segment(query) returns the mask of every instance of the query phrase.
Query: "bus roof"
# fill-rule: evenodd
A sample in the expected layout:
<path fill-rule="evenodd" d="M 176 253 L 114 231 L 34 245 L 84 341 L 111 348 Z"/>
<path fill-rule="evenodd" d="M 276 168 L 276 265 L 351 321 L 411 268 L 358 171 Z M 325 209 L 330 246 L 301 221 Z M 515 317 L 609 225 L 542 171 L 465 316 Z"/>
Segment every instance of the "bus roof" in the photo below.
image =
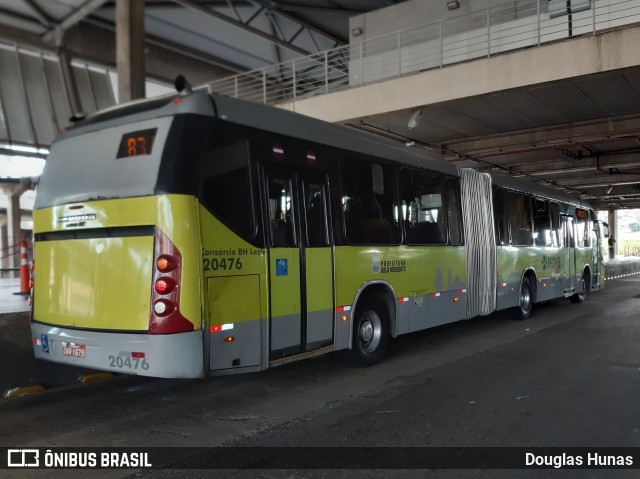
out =
<path fill-rule="evenodd" d="M 429 152 L 419 152 L 398 142 L 373 133 L 326 122 L 290 111 L 265 105 L 201 91 L 187 94 L 173 94 L 153 99 L 133 102 L 98 112 L 68 128 L 59 139 L 65 138 L 108 127 L 146 120 L 153 118 L 183 114 L 195 114 L 213 117 L 233 123 L 331 146 L 389 160 L 458 176 L 458 167 Z M 526 180 L 500 174 L 490 173 L 494 184 L 499 186 L 589 208 L 591 207 L 587 202 L 562 191 Z"/>

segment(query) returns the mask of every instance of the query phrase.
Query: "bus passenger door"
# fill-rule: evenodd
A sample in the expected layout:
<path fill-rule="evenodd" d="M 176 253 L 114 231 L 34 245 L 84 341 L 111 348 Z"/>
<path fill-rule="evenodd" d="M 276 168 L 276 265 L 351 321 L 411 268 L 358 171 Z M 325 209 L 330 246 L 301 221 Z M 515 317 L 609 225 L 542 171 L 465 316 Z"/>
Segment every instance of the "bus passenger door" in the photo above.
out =
<path fill-rule="evenodd" d="M 593 268 L 591 289 L 598 289 L 602 287 L 603 254 L 602 230 L 601 225 L 602 222 L 597 220 L 597 218 L 593 218 L 592 253 L 592 262 Z"/>
<path fill-rule="evenodd" d="M 282 168 L 267 168 L 264 175 L 267 206 L 269 239 L 270 349 L 270 362 L 315 350 L 333 344 L 333 259 L 329 239 L 327 207 L 327 193 L 326 178 L 304 171 L 296 172 Z"/>
<path fill-rule="evenodd" d="M 316 175 L 307 172 L 300 175 L 300 193 L 302 241 L 301 256 L 303 260 L 302 268 L 303 302 L 305 306 L 306 316 L 305 331 L 303 337 L 305 344 L 305 351 L 311 351 L 333 344 L 334 318 L 333 277 L 333 257 L 330 239 L 328 207 L 328 185 L 325 176 L 320 174 Z"/>
<path fill-rule="evenodd" d="M 573 216 L 561 215 L 564 237 L 564 271 L 565 275 L 564 280 L 564 292 L 567 293 L 575 291 L 576 283 L 575 245 L 574 222 Z"/>

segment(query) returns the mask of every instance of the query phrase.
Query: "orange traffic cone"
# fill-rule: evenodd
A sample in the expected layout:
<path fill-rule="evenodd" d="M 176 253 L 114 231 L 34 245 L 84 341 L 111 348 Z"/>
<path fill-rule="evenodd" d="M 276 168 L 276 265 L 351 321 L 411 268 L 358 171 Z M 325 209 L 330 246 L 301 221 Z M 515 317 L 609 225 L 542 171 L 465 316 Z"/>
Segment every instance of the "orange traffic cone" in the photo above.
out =
<path fill-rule="evenodd" d="M 20 291 L 13 294 L 19 295 L 23 295 L 28 296 L 30 293 L 29 283 L 30 281 L 30 276 L 28 264 L 27 241 L 25 237 L 22 238 L 20 256 L 21 260 L 20 267 Z"/>
<path fill-rule="evenodd" d="M 29 301 L 29 306 L 33 306 L 33 294 L 34 280 L 34 276 L 35 260 L 32 260 L 30 266 L 30 275 L 29 288 L 30 292 Z"/>
<path fill-rule="evenodd" d="M 29 286 L 29 290 L 32 290 L 34 285 L 34 274 L 35 264 L 35 260 L 32 260 L 30 266 L 30 275 Z"/>

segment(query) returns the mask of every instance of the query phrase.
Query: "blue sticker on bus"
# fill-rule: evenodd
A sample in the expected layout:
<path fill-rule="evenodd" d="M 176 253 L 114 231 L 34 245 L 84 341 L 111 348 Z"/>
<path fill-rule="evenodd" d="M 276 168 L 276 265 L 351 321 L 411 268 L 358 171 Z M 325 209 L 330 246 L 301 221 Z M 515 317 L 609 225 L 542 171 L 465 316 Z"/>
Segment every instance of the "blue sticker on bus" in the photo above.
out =
<path fill-rule="evenodd" d="M 276 259 L 276 276 L 287 276 L 288 274 L 288 260 L 285 258 L 278 258 L 280 259 Z"/>
<path fill-rule="evenodd" d="M 48 353 L 50 352 L 49 348 L 48 337 L 46 334 L 42 334 L 41 337 L 41 342 L 42 350 L 44 353 Z"/>

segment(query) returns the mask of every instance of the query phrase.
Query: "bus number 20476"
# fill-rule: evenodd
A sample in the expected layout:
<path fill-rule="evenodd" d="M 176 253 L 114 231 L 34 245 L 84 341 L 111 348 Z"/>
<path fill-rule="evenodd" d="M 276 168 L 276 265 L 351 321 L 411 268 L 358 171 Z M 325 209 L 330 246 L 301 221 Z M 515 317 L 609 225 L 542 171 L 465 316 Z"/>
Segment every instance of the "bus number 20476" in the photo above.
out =
<path fill-rule="evenodd" d="M 126 356 L 118 355 L 120 356 L 113 356 L 108 356 L 109 363 L 109 367 L 113 368 L 124 369 L 133 369 L 135 370 L 140 368 L 144 370 L 148 370 L 150 366 L 146 359 L 147 358 L 142 358 Z"/>
<path fill-rule="evenodd" d="M 203 259 L 203 271 L 232 270 L 238 270 L 242 269 L 242 263 L 240 259 L 241 258 L 230 257 L 226 258 L 220 258 L 222 259 L 214 258 L 211 259 L 207 258 Z"/>

